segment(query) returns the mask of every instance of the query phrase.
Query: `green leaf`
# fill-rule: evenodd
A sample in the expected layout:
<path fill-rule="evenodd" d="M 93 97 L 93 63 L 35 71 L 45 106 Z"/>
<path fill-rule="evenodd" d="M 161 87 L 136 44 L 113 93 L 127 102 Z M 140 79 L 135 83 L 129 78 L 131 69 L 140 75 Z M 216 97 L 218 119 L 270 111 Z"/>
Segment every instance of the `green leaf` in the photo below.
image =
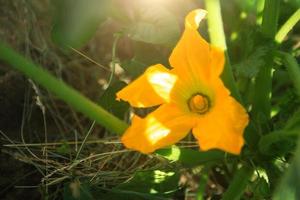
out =
<path fill-rule="evenodd" d="M 288 131 L 286 130 L 283 130 L 279 131 L 275 131 L 261 137 L 260 141 L 259 142 L 259 149 L 262 154 L 267 155 L 282 155 L 293 150 L 294 149 L 296 144 L 295 139 L 299 134 L 299 131 L 295 130 Z"/>
<path fill-rule="evenodd" d="M 264 177 L 260 177 L 255 181 L 254 185 L 255 185 L 253 189 L 253 192 L 255 199 L 266 199 L 270 198 L 271 194 L 270 188 L 267 182 Z"/>
<path fill-rule="evenodd" d="M 253 173 L 253 169 L 246 165 L 244 165 L 235 173 L 233 178 L 229 186 L 226 191 L 223 195 L 222 200 L 240 200 L 244 192 Z"/>
<path fill-rule="evenodd" d="M 204 164 L 215 162 L 217 162 L 225 158 L 225 153 L 221 151 L 217 150 L 201 151 L 189 149 L 186 149 L 180 148 L 176 146 L 172 146 L 171 148 L 157 150 L 156 153 L 166 158 L 171 161 L 176 161 L 182 163 L 184 166 L 191 167 L 199 165 Z"/>
<path fill-rule="evenodd" d="M 149 6 L 140 6 L 137 11 L 136 18 L 129 26 L 127 30 L 129 37 L 136 41 L 140 41 L 148 43 L 157 44 L 172 44 L 176 42 L 179 37 L 180 33 L 179 26 L 174 15 L 164 7 L 160 7 L 149 4 Z"/>
<path fill-rule="evenodd" d="M 294 150 L 296 145 L 296 140 L 295 140 L 299 135 L 300 125 L 299 127 L 300 117 L 300 109 L 293 114 L 293 116 L 288 119 L 285 124 L 284 129 L 276 131 L 274 131 L 261 137 L 259 143 L 259 149 L 262 154 L 269 155 L 283 155 Z"/>
<path fill-rule="evenodd" d="M 128 75 L 133 79 L 134 79 L 141 75 L 145 71 L 148 66 L 144 63 L 139 61 L 135 58 L 131 58 L 133 59 L 122 62 L 122 67 L 125 71 L 127 75 Z"/>
<path fill-rule="evenodd" d="M 89 39 L 93 36 L 97 29 L 100 23 L 106 19 L 108 8 L 110 1 L 108 0 L 57 0 L 53 2 L 55 6 L 54 25 L 52 32 L 52 37 L 55 42 L 62 47 L 66 48 L 70 46 L 74 48 L 78 48 L 81 47 L 87 43 Z"/>
<path fill-rule="evenodd" d="M 154 194 L 161 194 L 172 191 L 173 191 L 179 188 L 178 187 L 179 174 L 176 173 L 172 171 L 168 171 L 154 170 L 155 171 L 151 171 L 137 172 L 131 180 L 127 183 L 122 184 L 117 187 L 119 189 L 130 189 L 135 188 L 136 191 L 143 192 L 148 192 Z"/>
<path fill-rule="evenodd" d="M 294 159 L 292 163 L 289 167 L 282 179 L 280 184 L 274 194 L 272 199 L 277 200 L 282 200 L 280 199 L 289 200 L 293 200 L 300 199 L 300 189 L 299 191 L 300 185 L 300 140 L 298 140 L 298 146 L 296 151 L 294 155 Z"/>
<path fill-rule="evenodd" d="M 284 129 L 287 130 L 300 130 L 300 109 L 296 111 L 293 115 L 286 123 Z"/>
<path fill-rule="evenodd" d="M 263 46 L 255 49 L 255 51 L 251 54 L 244 60 L 241 63 L 237 64 L 233 67 L 235 70 L 237 76 L 243 76 L 241 77 L 251 78 L 255 77 L 258 73 L 261 67 L 262 67 L 266 64 L 265 63 L 264 59 L 270 48 L 266 47 L 267 46 Z"/>
<path fill-rule="evenodd" d="M 101 199 L 118 200 L 120 199 L 125 200 L 141 200 L 145 199 L 150 200 L 155 200 L 170 199 L 166 197 L 170 197 L 178 190 L 179 174 L 172 171 L 167 171 L 155 170 L 153 171 L 136 172 L 134 176 L 129 182 L 121 184 L 113 189 L 109 190 L 108 194 L 104 195 Z"/>
<path fill-rule="evenodd" d="M 116 98 L 116 93 L 124 87 L 126 86 L 126 83 L 120 81 L 116 81 L 118 82 L 114 82 L 109 88 L 107 88 L 100 98 L 99 103 L 100 105 L 110 112 L 116 116 L 121 119 L 124 119 L 124 116 L 125 114 L 129 108 L 129 104 L 123 101 L 117 101 Z"/>

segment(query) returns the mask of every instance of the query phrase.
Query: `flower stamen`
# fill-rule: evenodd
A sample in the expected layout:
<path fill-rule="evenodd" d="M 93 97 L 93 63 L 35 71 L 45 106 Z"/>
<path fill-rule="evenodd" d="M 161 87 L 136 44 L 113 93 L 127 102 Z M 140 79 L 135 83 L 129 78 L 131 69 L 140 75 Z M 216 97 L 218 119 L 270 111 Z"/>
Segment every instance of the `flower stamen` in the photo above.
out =
<path fill-rule="evenodd" d="M 209 98 L 205 95 L 200 93 L 195 93 L 188 101 L 188 106 L 191 112 L 199 114 L 204 114 L 209 111 L 210 106 L 210 102 Z"/>

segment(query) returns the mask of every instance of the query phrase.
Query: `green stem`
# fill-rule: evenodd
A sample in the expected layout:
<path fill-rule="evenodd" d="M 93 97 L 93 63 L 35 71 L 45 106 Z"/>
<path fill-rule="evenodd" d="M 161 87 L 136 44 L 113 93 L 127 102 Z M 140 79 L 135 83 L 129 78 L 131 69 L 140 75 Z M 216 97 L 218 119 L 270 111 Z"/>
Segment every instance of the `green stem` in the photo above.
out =
<path fill-rule="evenodd" d="M 293 83 L 296 90 L 296 93 L 300 99 L 300 68 L 298 64 L 296 59 L 291 55 L 287 53 L 283 52 L 278 52 L 278 55 L 281 57 L 284 64 L 287 69 L 289 75 L 291 80 Z"/>
<path fill-rule="evenodd" d="M 29 61 L 24 57 L 20 55 L 16 52 L 7 46 L 2 42 L 0 42 L 0 60 L 2 60 L 9 64 L 13 67 L 20 71 L 28 77 L 35 81 L 53 93 L 80 112 L 84 114 L 90 118 L 90 119 L 94 120 L 109 130 L 118 134 L 122 134 L 126 129 L 128 125 L 111 114 L 98 105 L 94 103 L 69 86 L 64 83 L 64 82 L 57 79 L 48 72 L 40 67 Z"/>
<path fill-rule="evenodd" d="M 275 37 L 275 39 L 277 43 L 281 43 L 284 39 L 290 30 L 295 26 L 298 21 L 300 21 L 300 7 L 288 20 L 284 23 L 277 33 Z"/>
<path fill-rule="evenodd" d="M 112 67 L 110 76 L 108 81 L 107 88 L 111 85 L 115 71 L 117 57 L 116 56 L 117 45 L 119 40 L 121 36 L 121 34 L 119 33 L 117 33 L 113 36 L 115 36 L 114 43 L 113 41 L 112 54 Z"/>
<path fill-rule="evenodd" d="M 222 74 L 222 79 L 227 87 L 229 88 L 232 94 L 237 100 L 241 101 L 241 98 L 236 84 L 233 75 L 232 70 L 227 51 L 225 35 L 223 27 L 223 25 L 221 13 L 221 9 L 219 0 L 205 0 L 205 3 L 208 14 L 207 13 L 210 40 L 212 44 L 213 45 L 218 47 L 224 50 L 225 52 L 226 62 L 223 73 Z"/>
<path fill-rule="evenodd" d="M 257 0 L 256 3 L 256 19 L 257 17 L 256 23 L 257 25 L 261 25 L 262 23 L 262 15 L 265 2 L 265 0 Z"/>
<path fill-rule="evenodd" d="M 278 24 L 279 12 L 280 4 L 280 0 L 265 0 L 265 2 L 263 14 L 263 18 L 261 30 L 264 35 L 268 38 L 273 40 L 277 32 Z"/>
<path fill-rule="evenodd" d="M 238 171 L 234 176 L 232 181 L 226 192 L 224 194 L 222 198 L 222 200 L 239 200 L 243 193 L 247 185 L 247 184 L 253 173 L 253 169 L 245 165 L 241 168 Z"/>
<path fill-rule="evenodd" d="M 255 89 L 255 93 L 253 101 L 253 108 L 252 112 L 253 116 L 256 120 L 262 124 L 266 123 L 270 117 L 271 104 L 270 97 L 271 99 L 272 81 L 272 72 L 273 56 L 271 51 L 266 57 L 266 65 L 261 68 L 256 78 L 254 87 Z M 261 30 L 264 36 L 263 40 L 268 40 L 273 41 L 277 30 L 277 26 L 279 11 L 280 0 L 266 0 L 263 13 L 263 18 Z"/>
<path fill-rule="evenodd" d="M 208 12 L 207 14 L 208 22 L 208 29 L 211 43 L 216 46 L 222 48 L 223 50 L 227 50 L 225 35 L 223 27 L 222 17 L 221 13 L 221 9 L 219 0 L 205 0 L 205 5 Z"/>
<path fill-rule="evenodd" d="M 208 177 L 208 169 L 204 169 L 206 170 L 201 171 L 201 174 L 198 188 L 197 195 L 197 200 L 204 200 L 204 196 L 207 184 L 209 178 Z"/>

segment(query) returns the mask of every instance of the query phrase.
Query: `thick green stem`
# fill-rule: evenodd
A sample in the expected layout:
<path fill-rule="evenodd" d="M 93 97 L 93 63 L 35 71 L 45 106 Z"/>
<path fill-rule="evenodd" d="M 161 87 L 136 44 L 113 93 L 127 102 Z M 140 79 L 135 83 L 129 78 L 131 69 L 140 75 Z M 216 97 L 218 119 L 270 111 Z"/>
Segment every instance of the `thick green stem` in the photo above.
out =
<path fill-rule="evenodd" d="M 277 33 L 275 37 L 275 39 L 277 43 L 281 43 L 284 39 L 290 30 L 295 26 L 298 21 L 300 21 L 300 7 L 288 20 L 284 23 Z"/>
<path fill-rule="evenodd" d="M 0 60 L 2 60 L 9 64 L 13 67 L 20 71 L 28 77 L 35 81 L 50 91 L 69 104 L 78 111 L 84 114 L 90 118 L 90 119 L 94 120 L 109 130 L 118 134 L 122 134 L 128 126 L 126 123 L 120 120 L 105 110 L 101 107 L 85 97 L 75 90 L 64 83 L 64 82 L 57 79 L 48 72 L 40 67 L 29 61 L 24 57 L 20 55 L 16 52 L 4 44 L 5 43 L 0 42 Z"/>
<path fill-rule="evenodd" d="M 256 23 L 257 25 L 261 25 L 262 23 L 262 15 L 265 2 L 265 0 L 257 0 L 256 3 Z"/>
<path fill-rule="evenodd" d="M 229 57 L 227 53 L 226 41 L 223 26 L 222 18 L 221 13 L 221 9 L 219 0 L 205 0 L 205 2 L 206 8 L 208 12 L 207 16 L 208 20 L 208 27 L 211 44 L 225 50 L 226 62 L 223 73 L 222 74 L 222 78 L 225 84 L 230 90 L 232 94 L 237 100 L 241 101 L 241 98 L 235 81 L 233 75 L 231 66 L 229 61 Z"/>
<path fill-rule="evenodd" d="M 279 10 L 280 4 L 280 0 L 265 0 L 265 2 L 263 14 L 263 18 L 261 30 L 264 35 L 268 38 L 273 40 L 277 32 L 278 24 Z"/>
<path fill-rule="evenodd" d="M 227 49 L 225 35 L 223 27 L 222 17 L 221 13 L 221 9 L 219 0 L 205 0 L 205 5 L 207 10 L 208 26 L 209 34 L 211 43 L 216 46 L 225 50 Z"/>
<path fill-rule="evenodd" d="M 242 166 L 244 167 L 240 168 L 234 176 L 234 177 L 229 187 L 222 197 L 222 200 L 239 200 L 243 193 L 253 173 L 253 169 L 247 166 Z"/>
<path fill-rule="evenodd" d="M 271 100 L 272 78 L 272 72 L 273 56 L 271 51 L 266 58 L 266 65 L 261 68 L 256 78 L 255 83 L 255 93 L 253 101 L 253 108 L 252 113 L 257 122 L 264 124 L 270 117 L 271 103 L 270 98 Z M 261 29 L 263 36 L 263 40 L 268 40 L 272 42 L 274 41 L 274 38 L 277 31 L 277 27 L 279 11 L 280 0 L 266 0 L 264 8 L 262 25 Z"/>

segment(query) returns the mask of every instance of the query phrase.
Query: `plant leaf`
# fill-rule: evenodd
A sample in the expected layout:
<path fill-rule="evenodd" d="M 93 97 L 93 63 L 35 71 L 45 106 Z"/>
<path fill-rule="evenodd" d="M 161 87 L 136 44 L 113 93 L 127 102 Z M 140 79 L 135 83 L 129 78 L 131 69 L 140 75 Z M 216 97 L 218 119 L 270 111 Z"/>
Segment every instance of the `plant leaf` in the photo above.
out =
<path fill-rule="evenodd" d="M 199 165 L 219 161 L 225 158 L 225 153 L 221 151 L 217 150 L 201 151 L 189 149 L 186 149 L 180 148 L 176 146 L 172 146 L 171 148 L 157 150 L 156 153 L 166 158 L 171 161 L 176 161 L 180 162 L 185 166 L 189 167 L 193 167 Z"/>
<path fill-rule="evenodd" d="M 110 112 L 116 116 L 121 119 L 124 119 L 124 116 L 127 111 L 129 108 L 129 104 L 123 101 L 117 101 L 116 98 L 116 93 L 124 87 L 126 86 L 126 83 L 119 81 L 115 81 L 111 86 L 107 88 L 100 98 L 99 103 L 100 105 Z"/>
<path fill-rule="evenodd" d="M 132 22 L 129 26 L 127 30 L 129 37 L 136 41 L 140 41 L 148 43 L 157 44 L 171 44 L 175 43 L 178 38 L 180 33 L 179 26 L 174 15 L 164 7 L 152 6 L 151 5 L 147 6 L 139 7 L 137 14 L 136 20 Z"/>
<path fill-rule="evenodd" d="M 66 48 L 70 46 L 74 48 L 79 48 L 86 44 L 90 38 L 94 35 L 100 23 L 106 19 L 107 12 L 110 1 L 108 0 L 55 0 L 54 3 L 56 9 L 54 19 L 54 26 L 52 32 L 52 39 L 59 45 L 64 48 Z"/>

